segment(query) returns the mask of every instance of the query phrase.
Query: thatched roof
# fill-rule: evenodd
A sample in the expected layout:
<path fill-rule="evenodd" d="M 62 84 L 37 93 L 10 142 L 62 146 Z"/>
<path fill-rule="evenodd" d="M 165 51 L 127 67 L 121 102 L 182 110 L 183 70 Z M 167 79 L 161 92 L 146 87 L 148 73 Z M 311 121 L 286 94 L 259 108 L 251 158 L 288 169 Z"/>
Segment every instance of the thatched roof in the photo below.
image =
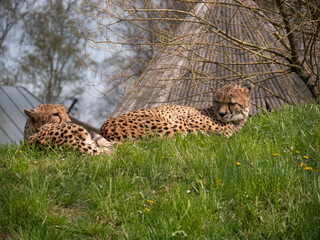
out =
<path fill-rule="evenodd" d="M 252 98 L 252 105 L 250 109 L 251 114 L 255 114 L 261 109 L 276 109 L 285 103 L 295 103 L 312 98 L 311 93 L 300 78 L 290 70 L 292 66 L 285 60 L 289 53 L 284 47 L 276 35 L 274 27 L 264 19 L 264 15 L 256 9 L 254 1 L 221 0 L 213 2 L 196 4 L 194 10 L 176 30 L 175 39 L 157 52 L 144 73 L 131 87 L 111 116 L 115 117 L 138 108 L 147 108 L 167 104 L 174 104 L 198 107 L 208 107 L 211 103 L 211 87 L 220 88 L 223 84 L 252 82 L 256 85 Z"/>

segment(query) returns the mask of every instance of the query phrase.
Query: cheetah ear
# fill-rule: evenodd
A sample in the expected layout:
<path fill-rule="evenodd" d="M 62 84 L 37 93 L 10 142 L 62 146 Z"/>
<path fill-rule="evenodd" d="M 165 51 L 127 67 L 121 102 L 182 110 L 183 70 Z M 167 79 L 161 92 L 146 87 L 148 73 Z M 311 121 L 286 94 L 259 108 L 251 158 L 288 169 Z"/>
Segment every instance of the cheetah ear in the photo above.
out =
<path fill-rule="evenodd" d="M 37 119 L 37 115 L 33 110 L 25 109 L 24 110 L 25 115 L 33 121 L 35 121 Z"/>
<path fill-rule="evenodd" d="M 250 96 L 254 89 L 254 85 L 251 83 L 246 85 L 245 84 L 245 88 L 249 89 L 248 90 L 248 96 Z"/>

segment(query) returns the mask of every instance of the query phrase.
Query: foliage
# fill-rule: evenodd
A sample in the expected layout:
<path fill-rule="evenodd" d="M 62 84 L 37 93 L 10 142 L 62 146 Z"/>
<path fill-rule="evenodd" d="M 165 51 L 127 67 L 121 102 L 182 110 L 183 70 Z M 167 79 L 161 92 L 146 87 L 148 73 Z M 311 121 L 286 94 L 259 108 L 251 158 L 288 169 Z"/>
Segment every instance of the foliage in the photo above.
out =
<path fill-rule="evenodd" d="M 5 0 L 0 0 L 0 20 L 1 18 L 0 27 L 0 54 L 2 54 L 4 49 L 5 42 L 7 38 L 10 31 L 17 25 L 19 21 L 23 20 L 24 18 L 27 14 L 30 6 L 30 2 L 24 2 L 17 0 L 13 0 L 9 1 Z"/>
<path fill-rule="evenodd" d="M 106 76 L 115 78 L 118 84 L 129 86 L 140 81 L 141 74 L 158 51 L 168 51 L 172 57 L 179 55 L 191 61 L 190 66 L 176 66 L 177 71 L 183 72 L 173 80 L 182 82 L 186 80 L 195 81 L 196 86 L 201 85 L 207 78 L 214 77 L 213 81 L 220 81 L 220 75 L 216 76 L 211 72 L 217 68 L 221 68 L 222 78 L 227 74 L 229 79 L 242 81 L 244 78 L 255 82 L 263 89 L 267 88 L 272 95 L 282 99 L 281 93 L 279 93 L 269 86 L 263 86 L 263 83 L 269 81 L 272 73 L 272 81 L 279 76 L 286 76 L 294 72 L 302 79 L 304 84 L 315 95 L 319 95 L 319 79 L 320 73 L 319 64 L 319 2 L 315 0 L 311 1 L 280 0 L 232 1 L 167 1 L 163 4 L 158 1 L 150 1 L 116 0 L 101 4 L 93 0 L 87 2 L 96 14 L 82 14 L 95 21 L 95 25 L 91 25 L 91 31 L 95 34 L 88 34 L 84 37 L 94 46 L 112 53 L 114 71 Z M 246 31 L 237 35 L 232 35 L 233 29 L 239 27 L 239 23 L 234 19 L 237 14 L 244 15 L 254 22 L 244 22 L 240 24 Z M 244 63 L 239 60 L 248 54 L 248 67 L 256 66 L 255 72 L 242 70 Z M 190 27 L 179 29 L 179 25 L 190 22 Z M 228 56 L 219 56 L 219 51 L 230 52 Z M 217 17 L 216 9 L 225 9 L 221 14 Z M 203 67 L 202 63 L 211 63 L 211 68 Z M 191 73 L 192 77 L 186 77 L 185 68 Z M 253 36 L 257 39 L 253 42 L 247 41 Z M 201 12 L 195 9 L 202 3 Z M 274 68 L 272 64 L 278 65 L 282 68 Z M 259 32 L 257 36 L 250 33 Z M 191 62 L 197 57 L 196 63 Z M 160 66 L 159 68 L 167 68 L 167 66 Z M 181 48 L 174 48 L 175 44 Z M 174 67 L 174 63 L 169 63 Z M 235 69 L 237 65 L 239 69 Z"/>
<path fill-rule="evenodd" d="M 82 37 L 86 39 L 90 44 L 86 47 L 100 49 L 105 51 L 108 55 L 106 59 L 109 69 L 102 73 L 105 78 L 112 82 L 115 88 L 122 85 L 128 87 L 134 81 L 139 78 L 148 65 L 150 60 L 154 57 L 154 53 L 159 49 L 159 45 L 163 40 L 167 38 L 168 32 L 172 32 L 177 24 L 175 19 L 184 15 L 170 9 L 181 10 L 191 9 L 187 5 L 178 1 L 153 1 L 117 0 L 109 2 L 105 2 L 97 0 L 91 0 L 86 2 L 81 10 L 78 8 L 78 12 L 82 17 L 82 22 L 81 27 L 85 28 Z M 127 9 L 143 9 L 147 11 L 128 12 Z M 158 9 L 169 10 L 169 11 L 157 12 Z M 165 19 L 171 19 L 169 22 Z"/>
<path fill-rule="evenodd" d="M 48 1 L 48 3 L 39 10 L 29 15 L 28 19 L 24 22 L 25 34 L 22 43 L 29 46 L 21 60 L 21 64 L 25 81 L 32 84 L 34 90 L 40 98 L 46 102 L 56 102 L 61 97 L 63 88 L 67 88 L 65 94 L 74 96 L 79 94 L 84 89 L 79 87 L 79 80 L 83 78 L 83 68 L 81 59 L 85 57 L 81 54 L 80 38 L 74 32 L 72 26 L 72 16 L 70 16 L 61 1 Z"/>
<path fill-rule="evenodd" d="M 183 239 L 319 239 L 320 231 L 319 172 L 320 140 L 320 106 L 314 103 L 295 107 L 289 106 L 271 114 L 263 114 L 250 118 L 242 130 L 228 139 L 222 136 L 188 135 L 184 137 L 180 135 L 169 139 L 148 139 L 135 143 L 125 143 L 117 148 L 114 154 L 107 156 L 86 156 L 60 149 L 46 149 L 42 151 L 24 146 L 1 146 L 0 154 L 0 236 L 4 238 L 21 239 Z"/>
<path fill-rule="evenodd" d="M 85 90 L 90 91 L 85 86 L 91 86 L 89 75 L 92 72 L 88 71 L 86 63 L 95 66 L 96 62 L 83 51 L 84 40 L 79 37 L 81 29 L 76 29 L 74 25 L 76 20 L 76 16 L 69 5 L 65 1 L 39 0 L 30 0 L 22 1 L 18 0 L 0 1 L 0 80 L 0 84 L 24 86 L 31 92 L 45 102 L 58 102 L 66 105 L 70 105 L 69 101 L 76 99 L 81 100 L 85 96 L 80 94 Z M 87 105 L 82 103 L 88 100 L 86 99 L 75 107 L 73 110 L 81 109 L 82 118 L 84 116 Z M 71 0 L 67 2 L 75 7 L 80 7 L 82 3 L 75 0 Z"/>
<path fill-rule="evenodd" d="M 25 18 L 27 16 L 34 1 L 6 0 L 0 0 L 0 83 L 7 85 L 14 85 L 17 81 L 17 79 L 20 73 L 16 68 L 9 66 L 8 62 L 10 61 L 8 58 L 9 53 L 8 49 L 11 42 L 12 37 L 12 33 L 17 27 Z"/>
<path fill-rule="evenodd" d="M 256 1 L 268 18 L 268 21 L 272 23 L 276 30 L 275 34 L 279 40 L 290 53 L 286 59 L 292 64 L 291 69 L 300 76 L 315 96 L 320 95 L 320 86 L 319 82 L 320 72 L 319 64 L 320 40 L 319 38 L 320 20 L 319 16 L 320 2 L 316 0 L 304 0 L 300 1 L 292 0 L 265 0 L 261 1 Z"/>

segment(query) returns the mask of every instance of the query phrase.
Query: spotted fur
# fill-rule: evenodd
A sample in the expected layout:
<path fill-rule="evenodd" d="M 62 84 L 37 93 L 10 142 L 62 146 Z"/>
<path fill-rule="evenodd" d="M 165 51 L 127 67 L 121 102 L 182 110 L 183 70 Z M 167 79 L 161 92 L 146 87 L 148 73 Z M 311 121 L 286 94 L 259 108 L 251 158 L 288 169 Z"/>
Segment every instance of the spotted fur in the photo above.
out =
<path fill-rule="evenodd" d="M 95 133 L 89 133 L 86 129 L 81 126 L 71 123 L 71 121 L 64 106 L 59 104 L 42 104 L 32 110 L 27 109 L 23 110 L 28 118 L 25 127 L 24 134 L 25 142 L 28 144 L 44 145 L 59 146 L 68 146 L 75 150 L 77 150 L 81 153 L 85 153 L 93 155 L 100 154 L 102 151 L 107 153 L 111 151 L 112 147 L 111 143 L 109 142 L 100 135 Z"/>
<path fill-rule="evenodd" d="M 100 130 L 101 135 L 110 141 L 120 142 L 127 138 L 138 139 L 152 135 L 162 136 L 167 135 L 171 136 L 178 132 L 196 132 L 224 134 L 229 137 L 235 132 L 240 130 L 248 118 L 250 101 L 250 96 L 253 91 L 253 85 L 242 87 L 238 85 L 227 85 L 218 90 L 213 90 L 213 103 L 209 108 L 201 109 L 197 109 L 192 107 L 175 105 L 168 105 L 156 107 L 149 109 L 142 109 L 136 110 L 115 118 L 110 118 L 105 121 Z"/>

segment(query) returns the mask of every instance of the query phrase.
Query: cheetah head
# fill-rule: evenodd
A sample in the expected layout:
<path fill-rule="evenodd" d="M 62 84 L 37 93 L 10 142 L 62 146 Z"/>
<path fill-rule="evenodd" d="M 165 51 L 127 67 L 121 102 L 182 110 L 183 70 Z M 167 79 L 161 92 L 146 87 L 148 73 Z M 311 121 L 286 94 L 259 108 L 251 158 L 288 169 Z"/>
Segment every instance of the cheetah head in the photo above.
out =
<path fill-rule="evenodd" d="M 250 97 L 254 87 L 253 84 L 251 84 L 243 87 L 238 85 L 226 85 L 218 90 L 212 90 L 214 94 L 213 97 L 213 103 L 215 111 L 216 117 L 219 121 L 227 123 L 227 122 L 231 122 L 235 124 L 239 124 L 243 123 L 247 119 L 249 112 L 250 101 Z"/>
<path fill-rule="evenodd" d="M 67 113 L 67 109 L 62 105 L 58 104 L 42 104 L 33 109 L 34 110 L 24 109 L 24 114 L 28 117 L 27 121 L 26 128 L 32 128 L 34 132 L 35 131 L 39 130 L 40 127 L 48 123 L 62 123 L 71 122 L 71 121 Z"/>

